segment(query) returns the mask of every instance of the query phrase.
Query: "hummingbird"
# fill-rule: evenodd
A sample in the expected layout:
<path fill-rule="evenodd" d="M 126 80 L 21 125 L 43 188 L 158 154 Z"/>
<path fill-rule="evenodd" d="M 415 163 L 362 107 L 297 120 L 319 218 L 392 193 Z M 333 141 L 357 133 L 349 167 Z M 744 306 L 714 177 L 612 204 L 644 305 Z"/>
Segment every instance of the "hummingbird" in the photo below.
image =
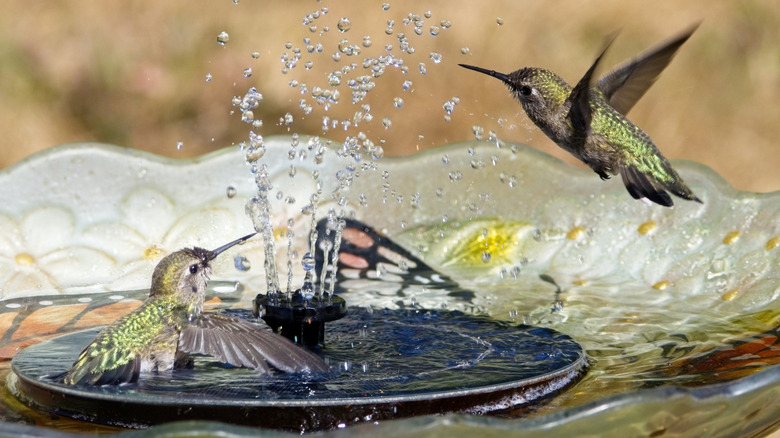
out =
<path fill-rule="evenodd" d="M 552 71 L 540 68 L 526 67 L 507 74 L 465 64 L 459 66 L 500 79 L 520 103 L 528 116 L 551 140 L 589 166 L 604 180 L 619 173 L 628 192 L 635 199 L 645 199 L 667 207 L 674 205 L 667 191 L 683 199 L 703 203 L 684 182 L 645 132 L 626 118 L 626 114 L 645 93 L 672 59 L 680 47 L 696 29 L 698 25 L 681 35 L 642 54 L 635 59 L 624 63 L 594 82 L 593 73 L 615 37 L 609 39 L 601 53 L 574 88 Z"/>
<path fill-rule="evenodd" d="M 203 312 L 206 285 L 211 271 L 210 263 L 222 252 L 249 239 L 253 233 L 211 251 L 196 247 L 183 249 L 172 253 L 161 260 L 153 272 L 149 296 L 141 306 L 104 329 L 81 353 L 70 369 L 59 378 L 67 385 L 116 385 L 136 382 L 141 373 L 164 371 L 192 364 L 188 354 L 202 354 L 212 356 L 224 363 L 256 369 L 261 372 L 270 372 L 270 366 L 284 372 L 301 372 L 324 373 L 329 369 L 322 359 L 285 338 L 250 322 L 219 313 Z"/>

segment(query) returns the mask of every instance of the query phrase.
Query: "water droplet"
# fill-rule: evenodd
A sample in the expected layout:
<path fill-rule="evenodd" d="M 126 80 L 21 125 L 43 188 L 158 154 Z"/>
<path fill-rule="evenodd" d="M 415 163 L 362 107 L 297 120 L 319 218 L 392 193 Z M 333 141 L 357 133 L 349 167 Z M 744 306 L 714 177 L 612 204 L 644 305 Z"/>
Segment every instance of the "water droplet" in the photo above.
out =
<path fill-rule="evenodd" d="M 385 2 L 385 3 L 382 4 L 382 8 L 384 11 L 388 11 L 390 8 L 390 4 Z"/>
<path fill-rule="evenodd" d="M 479 141 L 483 139 L 484 129 L 482 126 L 478 125 L 473 125 L 472 130 L 475 137 L 475 139 Z"/>
<path fill-rule="evenodd" d="M 385 129 L 389 129 L 392 125 L 392 122 L 390 118 L 389 117 L 385 117 L 384 119 L 383 117 L 382 123 Z"/>
<path fill-rule="evenodd" d="M 504 19 L 501 17 L 497 17 L 496 22 L 499 26 L 503 25 L 504 23 Z"/>
<path fill-rule="evenodd" d="M 413 84 L 414 83 L 410 80 L 407 80 L 403 82 L 402 87 L 405 91 L 409 91 L 411 88 Z"/>
<path fill-rule="evenodd" d="M 240 255 L 235 257 L 234 262 L 235 267 L 240 271 L 247 271 L 251 269 L 251 265 L 250 261 L 244 256 Z"/>
<path fill-rule="evenodd" d="M 488 252 L 483 252 L 481 258 L 481 259 L 483 263 L 487 263 L 489 262 L 491 258 L 491 254 Z"/>
<path fill-rule="evenodd" d="M 211 82 L 213 78 L 212 74 L 211 73 L 207 73 L 205 77 L 205 81 L 207 82 Z"/>
<path fill-rule="evenodd" d="M 337 26 L 339 31 L 343 33 L 347 32 L 350 30 L 351 26 L 351 22 L 348 18 L 344 17 L 338 21 L 338 22 Z"/>
<path fill-rule="evenodd" d="M 451 24 L 450 20 L 445 19 L 440 22 L 440 26 L 445 29 L 446 29 L 450 28 L 452 24 Z"/>
<path fill-rule="evenodd" d="M 440 29 L 439 27 L 434 25 L 430 27 L 430 34 L 435 37 L 436 36 L 438 36 Z"/>
<path fill-rule="evenodd" d="M 303 269 L 308 272 L 314 270 L 315 266 L 315 259 L 311 252 L 307 252 L 302 258 L 301 261 Z"/>
<path fill-rule="evenodd" d="M 176 145 L 177 150 L 181 150 L 183 147 L 184 143 L 182 141 L 178 141 Z"/>
<path fill-rule="evenodd" d="M 223 31 L 219 33 L 217 37 L 217 41 L 220 45 L 224 46 L 228 43 L 230 38 L 228 33 L 224 31 Z"/>
<path fill-rule="evenodd" d="M 370 36 L 367 35 L 363 37 L 363 46 L 367 48 L 372 46 L 372 42 Z"/>
<path fill-rule="evenodd" d="M 251 77 L 253 72 L 252 68 L 247 68 L 243 70 L 243 75 L 246 79 L 247 78 Z"/>
<path fill-rule="evenodd" d="M 394 107 L 399 109 L 403 107 L 404 103 L 403 99 L 399 97 L 395 97 L 393 100 L 393 105 Z"/>
<path fill-rule="evenodd" d="M 427 75 L 427 68 L 425 64 L 421 62 L 418 67 L 419 68 L 419 72 L 423 75 Z"/>
<path fill-rule="evenodd" d="M 228 186 L 226 190 L 226 195 L 229 199 L 234 197 L 236 195 L 237 191 L 235 187 L 233 186 Z"/>
<path fill-rule="evenodd" d="M 251 57 L 254 59 L 258 59 L 260 57 L 260 53 L 258 51 L 254 51 L 251 53 Z"/>
<path fill-rule="evenodd" d="M 465 55 L 469 55 L 470 53 L 470 49 L 467 47 L 462 47 L 461 50 L 461 54 Z"/>
<path fill-rule="evenodd" d="M 435 51 L 431 51 L 429 57 L 434 63 L 439 64 L 442 60 L 442 55 L 439 53 Z"/>

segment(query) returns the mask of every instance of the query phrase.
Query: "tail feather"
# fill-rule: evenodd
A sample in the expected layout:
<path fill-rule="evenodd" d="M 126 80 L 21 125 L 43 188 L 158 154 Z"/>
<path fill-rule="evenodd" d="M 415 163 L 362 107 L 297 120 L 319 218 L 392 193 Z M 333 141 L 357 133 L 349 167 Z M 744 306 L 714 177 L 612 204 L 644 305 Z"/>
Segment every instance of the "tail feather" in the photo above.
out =
<path fill-rule="evenodd" d="M 670 196 L 663 188 L 659 187 L 655 180 L 651 177 L 639 171 L 634 166 L 621 166 L 620 172 L 624 185 L 631 196 L 635 199 L 647 198 L 649 200 L 663 206 L 670 207 L 674 204 Z"/>

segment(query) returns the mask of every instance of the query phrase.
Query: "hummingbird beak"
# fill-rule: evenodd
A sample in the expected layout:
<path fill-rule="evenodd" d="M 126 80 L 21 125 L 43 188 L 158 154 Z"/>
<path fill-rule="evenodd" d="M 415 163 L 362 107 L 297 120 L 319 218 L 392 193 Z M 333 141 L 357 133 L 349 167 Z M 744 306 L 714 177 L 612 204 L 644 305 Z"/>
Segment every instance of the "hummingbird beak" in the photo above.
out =
<path fill-rule="evenodd" d="M 479 72 L 498 79 L 506 83 L 509 81 L 508 75 L 494 71 L 495 70 L 489 70 L 479 67 L 463 64 L 457 64 L 461 67 Z"/>
<path fill-rule="evenodd" d="M 247 235 L 229 243 L 222 246 L 214 250 L 210 251 L 210 255 L 211 255 L 210 259 L 216 258 L 219 254 L 232 247 L 236 245 L 244 243 L 247 240 L 252 237 L 258 233 L 252 233 Z"/>

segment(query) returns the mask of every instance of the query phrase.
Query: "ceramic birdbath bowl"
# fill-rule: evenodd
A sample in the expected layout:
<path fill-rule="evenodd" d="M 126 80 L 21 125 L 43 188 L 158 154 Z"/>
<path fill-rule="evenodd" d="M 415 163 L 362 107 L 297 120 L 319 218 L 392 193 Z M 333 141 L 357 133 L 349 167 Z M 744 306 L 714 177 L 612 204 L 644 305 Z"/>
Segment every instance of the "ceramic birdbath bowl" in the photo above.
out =
<path fill-rule="evenodd" d="M 310 176 L 317 169 L 324 192 L 341 185 L 346 202 L 324 200 L 318 207 L 318 218 L 338 209 L 356 221 L 343 238 L 355 250 L 342 260 L 338 292 L 357 310 L 351 317 L 386 314 L 394 324 L 434 316 L 454 323 L 453 333 L 486 320 L 493 331 L 515 334 L 528 325 L 582 347 L 580 367 L 567 388 L 554 388 L 543 404 L 509 403 L 496 413 L 464 409 L 445 415 L 422 415 L 391 421 L 381 416 L 350 419 L 326 426 L 346 429 L 331 433 L 376 436 L 471 435 L 522 431 L 527 435 L 622 435 L 628 430 L 644 435 L 683 436 L 705 429 L 715 436 L 755 436 L 773 430 L 780 420 L 780 330 L 780 269 L 780 193 L 760 195 L 738 192 L 705 166 L 677 162 L 676 168 L 705 204 L 677 200 L 673 210 L 632 200 L 619 181 L 602 182 L 589 171 L 574 169 L 529 147 L 480 143 L 451 145 L 404 158 L 382 158 L 378 167 L 348 165 L 324 139 L 300 138 L 297 148 L 325 146 L 324 163 L 300 162 L 292 179 L 286 152 L 291 146 L 291 137 L 266 139 L 268 159 L 269 175 L 274 187 L 274 233 L 282 279 L 290 268 L 296 282 L 301 276 L 299 260 L 307 250 L 311 217 L 301 212 L 318 183 Z M 85 336 L 139 305 L 156 262 L 165 254 L 186 246 L 215 247 L 253 230 L 244 206 L 257 189 L 238 148 L 228 148 L 194 160 L 172 160 L 107 145 L 75 144 L 43 152 L 0 173 L 2 235 L 0 239 L 0 355 L 7 388 L 0 403 L 1 429 L 29 435 L 49 435 L 55 427 L 94 433 L 101 426 L 46 414 L 23 387 L 30 364 L 17 360 L 11 373 L 10 358 L 44 350 L 66 338 L 83 345 Z M 249 313 L 256 295 L 265 291 L 263 244 L 259 239 L 233 249 L 215 262 L 207 307 Z M 198 423 L 178 422 L 155 426 L 132 434 L 219 432 L 231 436 L 257 435 L 257 431 L 224 417 Z M 336 370 L 370 371 L 373 365 L 333 355 L 331 365 Z M 382 261 L 367 270 L 357 251 L 366 237 Z M 335 344 L 351 335 L 369 337 L 373 319 L 325 340 Z M 479 368 L 464 362 L 457 370 L 457 380 L 469 381 L 479 375 Z M 495 348 L 499 356 L 515 358 L 509 347 Z M 417 345 L 424 349 L 433 339 L 421 337 Z"/>

